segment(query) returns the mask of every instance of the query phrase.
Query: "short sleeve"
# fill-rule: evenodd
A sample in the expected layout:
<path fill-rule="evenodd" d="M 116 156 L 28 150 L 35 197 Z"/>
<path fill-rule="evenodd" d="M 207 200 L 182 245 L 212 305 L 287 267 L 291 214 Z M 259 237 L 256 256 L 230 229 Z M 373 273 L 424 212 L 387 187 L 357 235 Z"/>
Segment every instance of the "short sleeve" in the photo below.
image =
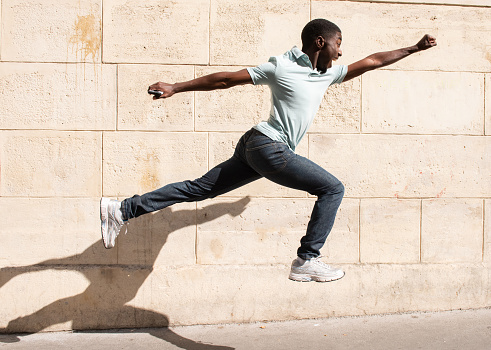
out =
<path fill-rule="evenodd" d="M 268 62 L 260 65 L 256 67 L 246 68 L 251 77 L 254 85 L 268 85 L 270 81 L 271 81 L 275 74 L 276 68 L 276 60 L 273 56 Z"/>
<path fill-rule="evenodd" d="M 348 66 L 344 65 L 336 65 L 331 68 L 334 70 L 334 79 L 331 84 L 338 84 L 342 83 L 347 74 L 348 70 Z"/>

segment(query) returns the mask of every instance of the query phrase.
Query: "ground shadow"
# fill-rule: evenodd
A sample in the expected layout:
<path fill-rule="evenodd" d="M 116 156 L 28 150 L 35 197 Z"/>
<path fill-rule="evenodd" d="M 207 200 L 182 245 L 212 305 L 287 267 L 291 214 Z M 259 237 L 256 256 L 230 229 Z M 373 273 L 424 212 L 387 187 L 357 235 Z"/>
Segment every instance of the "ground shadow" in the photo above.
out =
<path fill-rule="evenodd" d="M 36 333 L 56 324 L 71 322 L 73 330 L 94 329 L 112 329 L 137 328 L 167 327 L 170 319 L 164 314 L 126 304 L 134 299 L 138 291 L 152 271 L 156 258 L 172 232 L 185 227 L 211 221 L 223 215 L 238 216 L 243 212 L 250 199 L 247 197 L 235 202 L 214 204 L 201 209 L 202 213 L 196 214 L 196 210 L 186 210 L 172 211 L 169 207 L 154 215 L 148 215 L 131 223 L 127 233 L 141 242 L 147 241 L 150 229 L 151 244 L 141 263 L 105 265 L 100 263 L 100 257 L 107 253 L 100 240 L 96 242 L 80 254 L 64 258 L 48 260 L 33 265 L 0 269 L 0 289 L 13 278 L 23 274 L 47 270 L 72 270 L 83 274 L 90 284 L 82 293 L 55 301 L 33 313 L 10 321 L 5 329 L 0 329 L 0 336 L 0 342 L 15 342 L 20 340 L 18 332 Z M 192 350 L 231 350 L 231 347 L 205 344 L 182 337 L 168 328 L 162 330 L 154 328 L 147 331 L 152 335 L 183 349 Z M 156 225 L 159 221 L 169 223 L 166 225 Z"/>

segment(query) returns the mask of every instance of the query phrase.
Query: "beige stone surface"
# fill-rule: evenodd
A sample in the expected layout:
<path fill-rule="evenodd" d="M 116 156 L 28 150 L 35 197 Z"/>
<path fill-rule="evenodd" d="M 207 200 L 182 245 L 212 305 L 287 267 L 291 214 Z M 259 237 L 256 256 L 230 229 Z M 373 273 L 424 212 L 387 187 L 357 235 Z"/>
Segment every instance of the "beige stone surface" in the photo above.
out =
<path fill-rule="evenodd" d="M 410 197 L 485 197 L 490 195 L 491 184 L 489 174 L 491 170 L 490 149 L 491 143 L 488 137 L 462 136 L 361 135 L 310 135 L 309 155 L 311 159 L 329 171 L 346 185 L 346 197 Z"/>
<path fill-rule="evenodd" d="M 2 28 L 2 9 L 1 0 L 0 1 L 0 28 Z M 2 59 L 2 45 L 1 34 L 1 30 L 0 32 L 0 62 Z"/>
<path fill-rule="evenodd" d="M 207 64 L 209 60 L 209 15 L 210 4 L 208 0 L 190 0 L 143 2 L 136 0 L 104 0 L 103 62 L 134 63 L 194 64 Z"/>
<path fill-rule="evenodd" d="M 491 7 L 491 4 L 486 0 L 403 0 L 405 1 L 399 0 L 359 0 L 357 1 L 374 2 L 391 2 L 395 3 L 428 4 L 451 5 L 476 6 L 485 7 Z"/>
<path fill-rule="evenodd" d="M 491 135 L 491 74 L 485 74 L 485 134 L 487 135 Z"/>
<path fill-rule="evenodd" d="M 362 131 L 366 133 L 406 133 L 429 134 L 463 134 L 484 135 L 484 80 L 482 74 L 455 72 L 431 72 L 379 71 L 369 73 L 363 76 L 363 93 L 362 100 L 363 126 Z"/>
<path fill-rule="evenodd" d="M 116 82 L 116 67 L 112 65 L 88 64 L 57 64 L 13 63 L 1 62 L 0 67 L 0 103 L 3 107 L 0 113 L 0 129 L 46 129 L 69 130 L 114 130 L 116 122 L 116 103 L 117 99 Z"/>
<path fill-rule="evenodd" d="M 180 324 L 193 323 L 199 318 L 199 314 L 206 314 L 212 323 L 236 322 L 240 319 L 249 322 L 269 319 L 267 315 L 272 313 L 271 302 L 283 305 L 280 309 L 273 311 L 278 319 L 290 319 L 301 316 L 307 318 L 316 315 L 322 315 L 342 313 L 338 306 L 343 305 L 353 313 L 357 313 L 357 308 L 352 301 L 360 291 L 359 284 L 354 280 L 343 279 L 336 284 L 319 284 L 299 283 L 288 280 L 289 265 L 274 265 L 272 266 L 209 266 L 196 270 L 191 268 L 175 270 L 172 274 L 174 278 L 170 281 L 167 271 L 156 270 L 152 276 L 152 283 L 161 287 L 161 293 L 171 293 L 171 289 L 180 288 L 187 289 L 181 294 L 176 296 L 171 304 L 158 298 L 153 298 L 152 309 L 158 312 L 168 314 L 171 322 Z M 190 298 L 189 292 L 192 286 L 197 286 L 207 292 Z M 200 305 L 200 310 L 198 314 L 194 311 L 189 307 L 183 308 L 183 304 L 191 304 Z"/>
<path fill-rule="evenodd" d="M 102 4 L 101 0 L 81 0 L 76 2 L 72 0 L 2 0 L 2 13 L 3 17 L 2 26 L 2 60 L 25 62 L 101 62 L 101 14 Z"/>
<path fill-rule="evenodd" d="M 48 330 L 63 330 L 72 329 L 73 325 L 71 319 L 74 315 L 69 312 L 80 306 L 80 300 L 70 300 L 70 296 L 75 295 L 90 286 L 90 281 L 77 271 L 77 266 L 65 266 L 59 269 L 51 267 L 41 267 L 36 269 L 12 268 L 1 268 L 0 273 L 0 296 L 3 306 L 0 321 L 0 327 L 9 329 L 14 332 Z"/>
<path fill-rule="evenodd" d="M 459 262 L 482 262 L 483 254 L 483 199 L 438 199 L 436 200 L 423 200 L 422 209 L 421 258 L 423 262 L 436 262 L 440 263 Z"/>
<path fill-rule="evenodd" d="M 178 94 L 169 99 L 154 100 L 147 92 L 149 85 L 160 81 L 172 83 L 190 80 L 194 78 L 194 71 L 192 66 L 132 65 L 118 65 L 118 130 L 188 131 L 194 131 L 193 106 L 194 101 L 192 92 Z"/>
<path fill-rule="evenodd" d="M 150 297 L 149 284 L 143 283 L 153 270 L 136 266 L 60 266 L 52 269 L 43 267 L 36 269 L 21 269 L 13 268 L 2 271 L 2 280 L 5 284 L 0 291 L 1 298 L 9 303 L 9 307 L 4 309 L 1 326 L 6 327 L 11 332 L 51 330 L 124 328 L 140 325 L 144 327 L 152 324 L 164 326 L 162 323 L 158 324 L 150 311 L 133 306 L 134 303 L 150 305 Z M 32 303 L 26 303 L 26 298 L 30 299 Z"/>
<path fill-rule="evenodd" d="M 101 193 L 101 182 L 102 146 L 101 133 L 97 132 L 30 131 L 1 131 L 0 135 L 1 163 L 1 188 L 0 192 L 1 196 L 18 197 L 98 197 Z"/>
<path fill-rule="evenodd" d="M 269 180 L 263 178 L 225 194 L 223 196 L 242 197 L 248 196 L 263 197 L 287 197 L 295 197 L 305 198 L 308 193 L 301 191 L 292 189 L 276 184 Z M 236 145 L 243 133 L 209 133 L 209 169 L 227 160 L 233 156 Z M 307 135 L 297 148 L 295 152 L 307 158 L 308 152 Z"/>
<path fill-rule="evenodd" d="M 191 265 L 196 263 L 195 253 L 196 239 L 196 203 L 184 203 L 182 204 L 177 204 L 169 208 L 130 220 L 128 225 L 118 237 L 115 248 L 118 252 L 118 263 L 123 265 L 162 266 Z"/>
<path fill-rule="evenodd" d="M 486 288 L 486 271 L 481 264 L 456 264 L 374 265 L 343 265 L 347 275 L 335 283 L 299 283 L 288 280 L 289 265 L 253 266 L 209 266 L 165 267 L 150 269 L 118 266 L 110 267 L 82 267 L 74 271 L 61 268 L 54 271 L 11 269 L 1 274 L 4 285 L 0 291 L 0 295 L 5 302 L 1 326 L 9 325 L 9 331 L 37 331 L 41 329 L 59 330 L 63 329 L 137 327 L 214 323 L 263 321 L 273 319 L 279 320 L 426 310 L 431 311 L 483 307 L 487 306 L 484 295 L 480 291 Z M 25 304 L 26 294 L 34 302 Z M 40 288 L 25 288 L 36 284 Z M 283 305 L 276 309 L 271 305 Z M 195 311 L 198 304 L 200 312 Z"/>
<path fill-rule="evenodd" d="M 491 200 L 487 199 L 484 202 L 485 211 L 484 212 L 484 244 L 483 251 L 484 255 L 483 257 L 485 262 L 489 263 L 490 261 L 491 263 Z"/>
<path fill-rule="evenodd" d="M 363 288 L 355 303 L 362 308 L 365 314 L 378 314 L 386 312 L 390 308 L 394 312 L 405 312 L 424 309 L 430 311 L 438 311 L 450 309 L 465 309 L 488 305 L 484 293 L 478 292 L 487 286 L 487 273 L 481 264 L 408 264 L 399 265 L 395 264 L 378 264 L 374 265 L 363 265 L 359 281 Z"/>
<path fill-rule="evenodd" d="M 203 220 L 215 216 L 215 205 L 205 206 L 209 201 L 198 204 L 199 211 L 198 220 L 203 222 L 198 224 L 197 261 L 201 264 L 224 265 L 259 265 L 280 263 L 289 264 L 296 254 L 300 239 L 305 233 L 312 209 L 314 204 L 314 200 L 308 199 L 287 201 L 276 199 L 252 199 L 238 217 L 222 216 L 215 220 Z M 326 256 L 325 261 L 336 263 L 358 262 L 358 200 L 348 200 L 343 202 L 340 208 L 335 225 L 321 253 Z M 227 199 L 215 199 L 213 203 L 219 203 L 223 206 L 229 204 L 231 215 L 243 209 L 237 203 L 244 203 L 250 200 L 246 198 L 234 203 Z"/>
<path fill-rule="evenodd" d="M 140 194 L 157 189 L 169 183 L 186 180 L 192 180 L 203 175 L 206 171 L 208 162 L 207 155 L 207 135 L 202 133 L 167 133 L 145 132 L 105 132 L 103 136 L 104 142 L 103 177 L 104 196 L 131 196 L 136 193 Z"/>
<path fill-rule="evenodd" d="M 311 18 L 326 18 L 331 20 L 339 26 L 343 34 L 343 57 L 336 63 L 341 64 L 349 64 L 361 59 L 375 52 L 385 51 L 415 45 L 426 32 L 437 37 L 438 46 L 426 52 L 418 53 L 391 66 L 390 69 L 429 70 L 482 72 L 490 71 L 491 63 L 489 58 L 491 47 L 483 43 L 482 37 L 486 37 L 491 29 L 489 18 L 491 9 L 487 8 L 451 6 L 394 4 L 344 1 L 331 1 L 313 0 Z"/>
<path fill-rule="evenodd" d="M 420 200 L 375 199 L 362 199 L 360 209 L 360 259 L 362 263 L 417 263 L 420 259 L 420 226 L 421 204 Z"/>
<path fill-rule="evenodd" d="M 0 250 L 0 267 L 28 266 L 36 264 L 47 265 L 74 265 L 117 264 L 117 249 L 109 250 L 104 249 L 101 238 L 100 225 L 99 198 L 13 198 L 1 197 L 0 202 L 0 208 L 5 212 L 10 214 L 5 216 L 0 227 L 0 235 L 2 243 Z"/>
<path fill-rule="evenodd" d="M 358 133 L 360 130 L 362 91 L 361 78 L 356 78 L 347 82 L 331 86 L 327 91 L 322 101 L 318 112 L 309 131 L 313 133 Z"/>
<path fill-rule="evenodd" d="M 404 312 L 422 309 L 431 311 L 486 306 L 484 295 L 478 291 L 486 286 L 485 270 L 479 265 L 442 265 L 438 264 L 416 265 L 343 265 L 347 275 L 342 279 L 333 283 L 299 283 L 288 280 L 289 265 L 257 266 L 208 266 L 197 269 L 190 267 L 173 270 L 155 270 L 151 277 L 152 283 L 159 292 L 153 294 L 151 309 L 168 316 L 172 324 L 196 324 L 202 320 L 201 315 L 207 315 L 207 323 L 250 322 L 267 320 L 273 317 L 280 320 L 337 316 L 375 314 L 390 312 Z M 196 313 L 189 305 L 200 305 L 200 312 Z M 197 294 L 192 291 L 197 288 L 208 292 Z M 272 308 L 271 305 L 284 305 L 280 308 Z M 181 290 L 174 295 L 171 290 Z"/>
<path fill-rule="evenodd" d="M 247 130 L 261 121 L 268 120 L 271 106 L 271 94 L 269 88 L 265 86 L 259 86 L 247 85 L 245 86 L 238 86 L 230 89 L 207 92 L 195 91 L 196 101 L 195 107 L 196 111 L 196 130 L 201 131 L 240 131 Z M 238 71 L 245 67 L 225 67 L 196 67 L 196 77 L 200 77 L 205 75 L 223 71 Z"/>
<path fill-rule="evenodd" d="M 263 233 L 281 233 L 291 231 L 305 231 L 307 224 L 314 202 L 312 199 L 291 199 L 286 200 L 278 199 L 264 199 L 256 198 L 248 205 L 247 209 L 243 214 L 233 220 L 224 216 L 212 221 L 203 223 L 198 226 L 198 231 L 209 231 L 236 232 L 243 231 Z M 205 202 L 199 202 L 197 207 L 201 209 Z M 231 199 L 215 199 L 218 201 L 234 201 Z"/>
<path fill-rule="evenodd" d="M 300 33 L 304 26 L 310 19 L 310 4 L 308 0 L 291 1 L 283 0 L 211 0 L 210 33 L 210 64 L 215 65 L 257 65 L 265 62 L 272 56 L 280 55 L 289 50 L 295 45 L 301 47 Z"/>

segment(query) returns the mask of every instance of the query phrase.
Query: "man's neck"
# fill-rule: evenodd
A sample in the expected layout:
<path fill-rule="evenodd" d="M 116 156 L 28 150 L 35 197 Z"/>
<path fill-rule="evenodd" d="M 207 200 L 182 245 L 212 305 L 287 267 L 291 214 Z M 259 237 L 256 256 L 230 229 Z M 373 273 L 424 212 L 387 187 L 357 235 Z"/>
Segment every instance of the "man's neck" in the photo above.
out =
<path fill-rule="evenodd" d="M 318 57 L 319 55 L 319 51 L 317 50 L 309 49 L 305 49 L 303 46 L 302 48 L 302 52 L 303 52 L 308 56 L 314 70 L 316 68 L 317 64 Z"/>

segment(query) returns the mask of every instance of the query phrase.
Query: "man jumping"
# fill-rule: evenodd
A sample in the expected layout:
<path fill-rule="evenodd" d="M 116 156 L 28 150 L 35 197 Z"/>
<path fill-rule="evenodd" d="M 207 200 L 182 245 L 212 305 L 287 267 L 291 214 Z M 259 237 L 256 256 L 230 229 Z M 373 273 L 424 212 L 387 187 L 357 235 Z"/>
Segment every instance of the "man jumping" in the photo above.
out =
<path fill-rule="evenodd" d="M 197 180 L 173 183 L 143 195 L 136 195 L 121 202 L 107 198 L 101 198 L 101 226 L 103 242 L 106 248 L 112 248 L 121 228 L 129 219 L 165 208 L 176 203 L 198 201 L 218 196 L 263 177 L 284 186 L 307 192 L 317 197 L 305 235 L 301 239 L 296 258 L 292 264 L 289 278 L 296 281 L 313 281 L 326 282 L 343 278 L 344 272 L 340 269 L 329 266 L 320 260 L 320 251 L 332 229 L 337 211 L 344 194 L 344 186 L 338 179 L 310 160 L 294 153 L 296 147 L 310 126 L 328 87 L 354 78 L 368 71 L 392 64 L 411 54 L 436 46 L 436 38 L 426 34 L 416 45 L 391 51 L 376 53 L 350 65 L 332 65 L 342 54 L 341 47 L 342 37 L 341 30 L 333 23 L 324 19 L 315 19 L 308 23 L 301 32 L 302 50 L 295 47 L 281 56 L 271 57 L 267 63 L 235 72 L 221 72 L 174 84 L 159 82 L 150 86 L 149 91 L 155 94 L 154 99 L 166 99 L 177 93 L 189 91 L 209 91 L 217 89 L 225 89 L 244 84 L 267 85 L 271 88 L 272 103 L 269 119 L 255 126 L 241 137 L 231 158 L 215 167 Z"/>

